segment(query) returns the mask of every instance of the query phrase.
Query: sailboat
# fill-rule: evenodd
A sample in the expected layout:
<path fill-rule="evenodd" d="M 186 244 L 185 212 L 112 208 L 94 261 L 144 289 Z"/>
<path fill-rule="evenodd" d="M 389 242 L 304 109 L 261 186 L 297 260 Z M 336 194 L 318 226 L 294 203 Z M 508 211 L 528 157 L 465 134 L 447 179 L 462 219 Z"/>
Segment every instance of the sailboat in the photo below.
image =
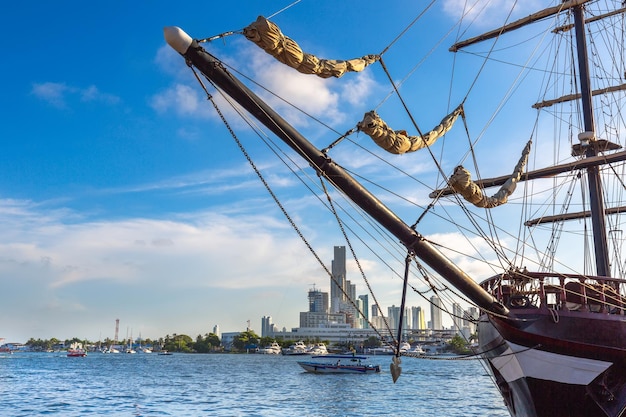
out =
<path fill-rule="evenodd" d="M 547 2 L 552 6 L 489 31 L 446 44 L 456 59 L 480 64 L 463 66 L 465 73 L 476 70 L 478 77 L 464 86 L 467 94 L 431 131 L 422 131 L 413 120 L 414 136 L 405 128 L 396 131 L 384 119 L 383 108 L 366 113 L 362 121 L 355 121 L 355 127 L 323 150 L 314 145 L 239 79 L 230 67 L 202 47 L 203 40 L 194 39 L 177 26 L 163 29 L 167 43 L 220 92 L 249 113 L 309 164 L 324 182 L 332 186 L 397 240 L 407 250 L 407 263 L 415 261 L 428 281 L 441 278 L 479 309 L 477 351 L 512 417 L 626 416 L 626 286 L 620 217 L 626 208 L 618 202 L 626 189 L 624 166 L 625 97 L 624 2 L 615 1 L 568 0 Z M 439 176 L 428 195 L 432 201 L 413 225 L 408 224 L 363 185 L 330 154 L 356 131 L 368 136 L 389 154 L 387 161 L 409 152 L 427 152 L 437 164 Z M 348 72 L 368 71 L 380 61 L 386 71 L 381 53 L 350 60 L 326 60 L 304 52 L 297 42 L 283 35 L 277 25 L 261 16 L 240 33 L 280 61 L 303 73 L 324 78 L 349 77 Z M 471 116 L 488 110 L 480 98 L 472 99 L 487 64 L 517 71 L 512 86 L 502 96 L 502 105 L 475 134 Z M 510 168 L 507 175 L 481 179 L 479 151 L 488 151 L 480 140 L 510 141 Z M 528 103 L 537 119 L 530 127 L 516 124 L 523 114 L 502 124 L 495 121 L 517 94 L 529 100 L 527 80 L 537 81 L 544 90 L 535 103 Z M 434 224 L 447 219 L 461 233 L 473 229 L 477 240 L 467 239 L 468 254 L 464 257 L 449 241 L 438 242 L 418 232 L 431 217 Z M 470 260 L 483 261 L 493 273 L 480 277 L 471 276 L 473 271 L 460 268 Z M 435 157 L 447 151 L 458 151 L 462 146 L 466 152 L 460 163 Z M 485 86 L 490 91 L 504 86 L 497 71 Z M 399 348 L 390 369 L 395 381 L 401 372 Z M 451 134 L 470 138 L 463 144 L 447 142 Z M 544 115 L 566 127 L 547 127 Z M 556 161 L 545 165 L 549 150 L 557 154 Z M 506 128 L 505 134 L 489 134 L 491 127 Z M 393 93 L 402 99 L 404 92 L 395 83 Z M 403 303 L 407 289 L 408 271 L 403 280 Z M 559 252 L 557 243 L 566 244 L 566 253 Z M 561 204 L 547 201 L 565 196 Z M 572 89 L 568 93 L 557 92 L 557 87 Z M 541 237 L 548 238 L 545 246 L 538 245 Z M 461 217 L 470 220 L 469 226 L 461 224 Z M 581 237 L 582 243 L 574 246 L 574 238 Z M 508 64 L 497 53 L 507 54 Z M 429 104 L 444 96 L 428 98 Z M 529 40 L 537 41 L 537 47 L 529 46 Z M 428 106 L 424 99 L 415 106 Z M 464 165 L 477 161 L 471 169 Z"/>

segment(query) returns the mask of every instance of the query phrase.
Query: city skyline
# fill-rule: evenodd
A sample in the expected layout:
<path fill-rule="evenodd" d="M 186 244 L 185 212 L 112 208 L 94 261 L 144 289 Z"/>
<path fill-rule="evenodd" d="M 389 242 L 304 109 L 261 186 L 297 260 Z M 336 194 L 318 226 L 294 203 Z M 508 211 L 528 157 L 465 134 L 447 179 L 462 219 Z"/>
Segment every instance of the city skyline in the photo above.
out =
<path fill-rule="evenodd" d="M 314 284 L 308 291 L 308 310 L 300 312 L 300 328 L 313 328 L 348 324 L 351 328 L 360 329 L 368 329 L 370 323 L 379 330 L 384 330 L 388 325 L 394 336 L 400 319 L 400 307 L 393 305 L 387 307 L 387 316 L 381 314 L 381 307 L 375 304 L 371 305 L 371 316 L 369 312 L 369 298 L 367 294 L 357 295 L 357 286 L 350 281 L 345 267 L 346 263 L 346 246 L 333 246 L 333 257 L 331 264 L 331 274 L 329 278 L 329 291 L 325 292 Z M 473 329 L 468 320 L 472 318 L 477 318 L 477 309 L 464 310 L 458 302 L 452 302 L 451 307 L 451 327 L 447 328 L 443 326 L 444 307 L 441 299 L 435 294 L 430 297 L 430 320 L 426 319 L 422 306 L 410 306 L 405 308 L 402 328 L 407 331 L 412 330 L 446 330 L 450 329 L 460 331 L 469 326 L 472 334 Z M 289 333 L 292 329 L 277 326 L 272 316 L 268 315 L 261 318 L 261 337 L 270 337 L 277 333 Z"/>

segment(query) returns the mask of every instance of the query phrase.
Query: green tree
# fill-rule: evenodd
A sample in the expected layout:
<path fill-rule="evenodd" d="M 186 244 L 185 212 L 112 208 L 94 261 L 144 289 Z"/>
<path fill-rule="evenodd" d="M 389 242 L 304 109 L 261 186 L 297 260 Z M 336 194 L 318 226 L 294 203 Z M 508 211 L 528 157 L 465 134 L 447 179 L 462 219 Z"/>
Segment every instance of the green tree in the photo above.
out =
<path fill-rule="evenodd" d="M 203 335 L 198 335 L 194 344 L 194 350 L 200 353 L 206 353 L 214 351 L 222 344 L 216 334 L 210 333 Z"/>
<path fill-rule="evenodd" d="M 276 341 L 276 339 L 272 337 L 264 336 L 266 337 L 261 337 L 259 341 L 259 346 L 268 346 L 272 343 Z M 278 342 L 281 346 L 281 347 L 283 346 L 282 343 Z"/>
<path fill-rule="evenodd" d="M 182 334 L 182 335 L 173 334 L 173 337 L 166 336 L 165 342 L 163 348 L 164 350 L 188 353 L 193 351 L 193 339 L 187 335 Z"/>
<path fill-rule="evenodd" d="M 240 351 L 244 351 L 248 347 L 253 346 L 257 346 L 259 342 L 259 336 L 255 334 L 253 330 L 247 330 L 234 337 L 233 342 L 233 347 Z"/>
<path fill-rule="evenodd" d="M 367 339 L 363 341 L 363 346 L 366 348 L 373 348 L 381 346 L 382 344 L 379 338 L 374 336 L 372 336 Z"/>
<path fill-rule="evenodd" d="M 457 334 L 448 342 L 448 344 L 450 348 L 454 353 L 461 354 L 466 354 L 470 352 L 467 346 L 467 343 L 464 338 Z"/>

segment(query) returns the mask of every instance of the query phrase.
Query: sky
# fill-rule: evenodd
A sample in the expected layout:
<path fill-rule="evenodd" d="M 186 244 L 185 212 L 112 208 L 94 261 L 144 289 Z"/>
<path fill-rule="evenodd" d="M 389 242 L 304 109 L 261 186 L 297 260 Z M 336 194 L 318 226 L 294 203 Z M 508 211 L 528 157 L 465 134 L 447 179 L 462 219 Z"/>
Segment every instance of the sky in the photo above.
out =
<path fill-rule="evenodd" d="M 2 62 L 0 189 L 0 337 L 21 343 L 30 338 L 113 338 L 116 318 L 120 320 L 120 334 L 156 338 L 175 333 L 194 336 L 211 332 L 216 324 L 222 332 L 245 330 L 248 325 L 260 335 L 261 316 L 271 316 L 278 328 L 298 327 L 299 312 L 308 310 L 307 291 L 314 286 L 328 292 L 330 279 L 266 191 L 215 112 L 182 57 L 165 45 L 163 27 L 178 26 L 197 39 L 243 28 L 260 16 L 269 16 L 289 6 L 293 1 L 166 2 L 158 1 L 113 2 L 44 1 L 7 3 L 0 15 Z M 422 2 L 393 1 L 381 8 L 381 2 L 369 0 L 302 0 L 271 19 L 304 48 L 326 58 L 346 59 L 381 51 L 421 12 Z M 275 62 L 240 35 L 233 35 L 205 46 L 211 51 L 321 120 L 346 131 L 389 91 L 380 68 L 329 80 L 299 74 Z M 321 216 L 309 196 L 291 191 L 297 182 L 253 141 L 248 128 L 239 120 L 232 127 L 242 131 L 255 161 L 288 205 L 291 214 L 324 264 L 330 269 L 334 245 L 347 245 L 331 218 Z M 437 1 L 415 34 L 398 41 L 389 53 L 389 65 L 400 79 L 458 17 L 463 0 Z M 421 83 L 412 99 L 422 103 L 419 114 L 426 125 L 439 121 L 460 97 L 448 97 L 448 91 L 435 89 L 449 81 L 449 75 L 434 65 L 410 81 Z M 366 252 L 360 261 L 364 270 L 382 284 L 381 305 L 399 304 L 400 284 L 377 258 Z M 270 95 L 266 97 L 317 144 L 326 144 L 335 139 Z M 415 174 L 424 169 L 424 157 L 405 156 L 399 163 Z M 354 260 L 350 259 L 348 277 L 357 284 L 357 294 L 367 293 Z M 368 170 L 367 159 L 348 160 L 347 167 Z M 495 1 L 485 12 L 495 17 L 507 2 Z M 395 52 L 405 46 L 414 48 L 405 56 Z M 427 308 L 422 299 L 413 302 Z M 340 148 L 337 155 L 350 156 Z"/>

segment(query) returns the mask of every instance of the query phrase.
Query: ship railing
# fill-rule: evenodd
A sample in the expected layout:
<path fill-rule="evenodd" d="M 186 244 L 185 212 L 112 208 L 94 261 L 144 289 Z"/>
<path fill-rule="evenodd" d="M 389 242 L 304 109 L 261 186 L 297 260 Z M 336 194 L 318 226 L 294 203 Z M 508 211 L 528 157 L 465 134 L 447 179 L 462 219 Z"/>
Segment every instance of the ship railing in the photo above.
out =
<path fill-rule="evenodd" d="M 481 286 L 507 307 L 513 309 L 531 308 L 588 312 L 625 315 L 626 306 L 626 280 L 613 278 L 567 274 L 541 273 L 515 270 L 511 272 L 495 276 L 483 282 Z"/>

